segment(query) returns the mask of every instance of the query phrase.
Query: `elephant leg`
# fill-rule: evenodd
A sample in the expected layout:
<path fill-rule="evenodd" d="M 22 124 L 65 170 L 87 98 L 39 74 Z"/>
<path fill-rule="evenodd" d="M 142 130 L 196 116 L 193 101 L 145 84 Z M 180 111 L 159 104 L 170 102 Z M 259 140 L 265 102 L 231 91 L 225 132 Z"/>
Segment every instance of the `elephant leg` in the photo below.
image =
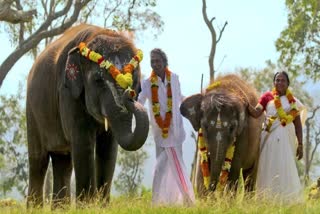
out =
<path fill-rule="evenodd" d="M 201 169 L 200 156 L 200 154 L 198 154 L 196 160 L 195 178 L 194 180 L 193 187 L 194 187 L 196 191 L 196 195 L 200 198 L 204 198 L 206 194 L 206 189 L 204 185 L 204 181 Z"/>
<path fill-rule="evenodd" d="M 98 190 L 102 195 L 102 196 L 106 202 L 109 202 L 110 198 L 110 193 L 113 175 L 114 173 L 115 165 L 117 156 L 118 146 L 117 142 L 114 139 L 110 130 L 109 132 L 104 132 L 101 134 L 97 136 L 96 151 L 96 166 L 97 186 Z"/>
<path fill-rule="evenodd" d="M 53 203 L 52 205 L 54 209 L 57 205 L 58 207 L 60 203 L 62 203 L 68 204 L 70 201 L 70 182 L 72 170 L 72 167 L 71 154 L 61 154 L 51 153 L 50 156 L 52 160 L 53 178 Z"/>
<path fill-rule="evenodd" d="M 237 187 L 233 185 L 236 185 L 239 178 L 240 173 L 240 169 L 242 166 L 242 162 L 241 156 L 245 155 L 245 150 L 247 143 L 247 132 L 244 131 L 240 136 L 239 135 L 235 144 L 235 148 L 234 155 L 232 160 L 229 178 L 231 188 L 235 187 Z"/>
<path fill-rule="evenodd" d="M 76 194 L 77 200 L 81 201 L 90 200 L 96 190 L 95 174 L 94 153 L 94 144 L 92 143 L 94 139 L 89 140 L 85 140 L 86 136 L 79 137 L 72 145 L 72 157 L 75 175 L 76 185 Z"/>
<path fill-rule="evenodd" d="M 29 155 L 29 184 L 27 202 L 27 207 L 33 206 L 34 207 L 39 206 L 43 206 L 43 186 L 46 173 L 49 162 L 49 158 L 48 154 L 37 157 L 33 157 Z"/>

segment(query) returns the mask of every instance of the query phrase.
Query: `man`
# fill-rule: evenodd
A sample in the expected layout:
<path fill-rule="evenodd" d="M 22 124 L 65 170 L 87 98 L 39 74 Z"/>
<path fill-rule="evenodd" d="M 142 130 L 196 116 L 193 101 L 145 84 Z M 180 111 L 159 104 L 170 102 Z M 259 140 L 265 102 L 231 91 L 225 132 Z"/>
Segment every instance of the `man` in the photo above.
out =
<path fill-rule="evenodd" d="M 149 112 L 156 148 L 156 163 L 153 181 L 153 189 L 152 202 L 155 204 L 185 204 L 189 205 L 194 203 L 194 192 L 186 171 L 182 156 L 182 144 L 185 139 L 185 133 L 179 108 L 183 97 L 181 93 L 179 80 L 177 75 L 168 70 L 168 62 L 166 54 L 160 49 L 153 49 L 150 54 L 152 71 L 150 77 L 142 82 L 142 90 L 137 99 L 140 103 L 144 104 L 147 98 L 149 101 Z"/>

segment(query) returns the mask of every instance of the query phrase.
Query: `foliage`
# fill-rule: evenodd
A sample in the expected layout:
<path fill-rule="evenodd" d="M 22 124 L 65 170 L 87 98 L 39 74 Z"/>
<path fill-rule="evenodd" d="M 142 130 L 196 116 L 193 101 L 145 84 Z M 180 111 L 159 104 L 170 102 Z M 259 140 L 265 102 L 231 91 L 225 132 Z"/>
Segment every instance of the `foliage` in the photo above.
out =
<path fill-rule="evenodd" d="M 155 37 L 163 30 L 163 26 L 164 24 L 160 16 L 156 12 L 152 10 L 157 4 L 157 0 L 108 0 L 102 2 L 96 1 L 99 6 L 95 6 L 90 17 L 89 22 L 96 22 L 96 18 L 100 19 L 101 25 L 107 28 L 111 28 L 122 31 L 123 30 L 127 30 L 138 35 L 145 31 L 147 31 Z M 79 21 L 84 21 L 83 18 Z"/>
<path fill-rule="evenodd" d="M 34 9 L 26 11 L 22 8 L 19 0 L 7 0 L 3 1 L 4 0 L 0 1 L 0 21 L 4 21 L 16 24 L 19 23 L 30 22 L 36 15 L 36 10 Z"/>
<path fill-rule="evenodd" d="M 62 0 L 38 1 L 33 0 L 29 1 L 24 1 L 20 9 L 37 9 L 37 18 L 33 18 L 30 22 L 22 22 L 18 24 L 13 24 L 9 22 L 1 22 L 5 29 L 4 32 L 8 34 L 12 45 L 16 47 L 14 51 L 4 60 L 0 66 L 0 86 L 8 73 L 17 61 L 24 55 L 29 53 L 35 58 L 40 50 L 49 43 L 56 36 L 61 34 L 75 23 L 93 23 L 97 25 L 108 27 L 117 30 L 130 30 L 133 37 L 133 33 L 137 34 L 141 32 L 155 30 L 153 33 L 155 36 L 162 31 L 163 23 L 160 16 L 152 10 L 156 5 L 156 0 L 109 0 L 105 1 L 93 0 L 74 0 L 60 1 Z"/>
<path fill-rule="evenodd" d="M 276 42 L 276 47 L 280 54 L 279 62 L 286 66 L 292 74 L 296 76 L 303 73 L 315 80 L 320 79 L 320 36 L 319 32 L 320 24 L 320 0 L 286 0 L 286 6 L 288 10 L 288 26 L 282 31 L 280 36 Z"/>
<path fill-rule="evenodd" d="M 93 0 L 87 0 L 88 4 L 83 6 L 78 19 L 74 23 L 94 23 L 94 24 L 117 30 L 129 30 L 135 32 L 149 31 L 154 30 L 154 36 L 163 31 L 163 22 L 158 14 L 152 10 L 157 4 L 156 0 L 109 0 L 105 1 Z M 74 1 L 63 1 L 59 0 L 41 1 L 29 0 L 31 1 L 24 1 L 23 7 L 26 9 L 30 9 L 37 8 L 37 17 L 30 22 L 24 23 L 18 25 L 6 22 L 1 23 L 4 27 L 4 32 L 8 34 L 10 41 L 13 46 L 16 46 L 24 40 L 29 39 L 35 32 L 43 27 L 44 21 L 53 16 L 52 12 L 58 12 L 68 4 Z M 70 19 L 72 10 L 67 13 L 62 15 L 64 16 L 57 17 L 50 23 L 46 30 L 57 28 L 68 19 Z M 53 35 L 46 38 L 45 45 L 49 43 L 55 35 Z M 37 48 L 36 54 L 41 48 L 36 44 L 35 48 Z M 21 37 L 21 33 L 24 35 Z"/>
<path fill-rule="evenodd" d="M 24 98 L 21 85 L 20 85 L 19 89 L 16 94 L 9 97 L 4 96 L 0 96 L 0 176 L 0 186 L 1 190 L 0 195 L 5 196 L 8 192 L 12 191 L 14 187 L 23 195 L 25 195 L 25 191 L 27 187 L 27 153 L 26 144 L 27 140 L 26 133 L 26 124 L 25 109 L 22 107 L 21 102 Z"/>
<path fill-rule="evenodd" d="M 126 151 L 120 148 L 120 150 L 118 154 L 117 166 L 120 167 L 120 171 L 115 181 L 114 182 L 116 191 L 120 192 L 119 193 L 128 195 L 132 196 L 137 195 L 143 178 L 143 166 L 144 162 L 148 157 L 147 153 L 142 149 L 139 150 L 134 152 Z M 143 192 L 145 191 L 143 188 Z"/>
<path fill-rule="evenodd" d="M 271 90 L 273 87 L 273 79 L 275 72 L 277 69 L 275 64 L 270 61 L 266 61 L 266 66 L 265 68 L 260 70 L 247 68 L 242 68 L 237 71 L 237 73 L 239 73 L 241 77 L 247 81 L 257 90 L 260 95 L 265 92 Z M 289 76 L 290 80 L 290 86 L 294 95 L 295 96 L 299 98 L 303 104 L 309 107 L 314 106 L 312 98 L 308 93 L 307 91 L 303 90 L 303 88 L 305 82 L 298 81 L 300 80 L 294 76 Z"/>

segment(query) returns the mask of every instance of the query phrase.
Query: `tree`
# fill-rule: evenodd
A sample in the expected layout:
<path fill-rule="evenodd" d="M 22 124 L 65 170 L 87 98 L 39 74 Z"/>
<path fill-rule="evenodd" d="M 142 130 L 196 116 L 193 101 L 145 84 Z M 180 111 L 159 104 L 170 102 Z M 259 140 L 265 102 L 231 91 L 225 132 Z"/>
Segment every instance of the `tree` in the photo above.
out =
<path fill-rule="evenodd" d="M 280 55 L 279 62 L 287 67 L 293 75 L 298 75 L 301 73 L 316 80 L 320 78 L 320 36 L 319 32 L 320 24 L 320 0 L 286 0 L 286 6 L 288 10 L 288 25 L 281 33 L 280 37 L 276 40 L 276 47 L 277 51 L 280 51 Z"/>
<path fill-rule="evenodd" d="M 120 172 L 117 177 L 114 183 L 116 191 L 123 194 L 129 194 L 130 196 L 137 195 L 140 186 L 143 178 L 143 166 L 144 162 L 148 157 L 147 153 L 142 149 L 139 150 L 134 152 L 126 151 L 120 148 L 119 154 L 117 162 L 117 166 L 120 167 Z"/>
<path fill-rule="evenodd" d="M 33 18 L 30 22 L 20 22 L 19 24 L 3 23 L 6 27 L 6 32 L 8 32 L 11 42 L 17 48 L 0 64 L 0 88 L 7 74 L 14 65 L 22 56 L 31 51 L 34 57 L 36 57 L 42 41 L 45 41 L 44 46 L 49 43 L 52 38 L 60 34 L 77 22 L 90 22 L 90 20 L 96 24 L 107 26 L 120 30 L 129 30 L 135 32 L 143 31 L 151 29 L 157 30 L 161 33 L 163 24 L 159 15 L 149 8 L 156 7 L 156 0 L 109 0 L 105 1 L 91 0 L 69 0 L 65 1 L 55 0 L 43 0 L 41 1 L 31 0 L 25 2 L 25 7 L 30 8 L 37 8 L 37 19 Z M 23 8 L 19 0 L 15 0 L 16 4 L 22 10 Z"/>
<path fill-rule="evenodd" d="M 215 68 L 214 67 L 214 59 L 216 51 L 216 47 L 221 38 L 225 28 L 228 23 L 226 21 L 225 23 L 221 30 L 220 30 L 218 38 L 217 39 L 217 34 L 215 29 L 213 25 L 213 21 L 215 20 L 215 16 L 209 20 L 207 13 L 207 7 L 206 0 L 202 0 L 202 12 L 203 18 L 211 34 L 211 46 L 210 53 L 208 61 L 209 66 L 209 70 L 210 82 L 214 81 Z M 198 151 L 196 150 L 192 164 L 191 175 L 191 181 L 194 182 L 196 169 L 196 163 L 197 159 Z M 194 133 L 192 131 L 191 133 L 191 137 L 195 139 L 196 147 L 197 149 L 197 140 Z M 201 91 L 202 89 L 203 81 L 203 77 L 202 75 L 201 84 Z"/>
<path fill-rule="evenodd" d="M 267 63 L 265 68 L 260 70 L 247 68 L 242 68 L 236 71 L 242 78 L 248 82 L 257 90 L 260 95 L 265 92 L 271 90 L 273 87 L 273 77 L 275 73 L 276 65 L 269 60 L 265 62 Z M 309 107 L 314 106 L 313 101 L 311 96 L 304 90 L 303 89 L 305 82 L 302 82 L 293 76 L 291 77 L 290 78 L 290 87 L 294 86 L 293 91 L 294 95 L 300 99 L 298 100 L 301 100 L 303 104 Z"/>
<path fill-rule="evenodd" d="M 226 21 L 220 32 L 218 38 L 217 37 L 216 31 L 214 27 L 212 22 L 214 21 L 215 17 L 214 17 L 209 20 L 206 10 L 207 6 L 206 5 L 206 0 L 202 0 L 202 12 L 204 20 L 206 24 L 210 31 L 211 35 L 211 49 L 208 62 L 209 64 L 210 81 L 213 81 L 214 79 L 214 72 L 215 74 L 214 65 L 214 59 L 216 50 L 216 46 L 220 40 L 223 32 L 225 28 L 228 23 Z"/>
<path fill-rule="evenodd" d="M 306 120 L 306 139 L 305 150 L 305 154 L 304 161 L 305 159 L 304 176 L 305 184 L 307 185 L 310 180 L 310 170 L 312 165 L 316 163 L 313 162 L 318 162 L 320 161 L 315 158 L 316 151 L 320 143 L 320 126 L 315 123 L 315 119 L 317 112 L 320 108 L 320 106 L 316 106 L 315 108 L 311 109 L 309 117 Z M 307 142 L 314 142 L 314 145 L 312 149 L 312 144 Z"/>
<path fill-rule="evenodd" d="M 12 191 L 14 187 L 24 196 L 26 192 L 28 176 L 27 173 L 27 150 L 26 146 L 27 142 L 26 131 L 26 124 L 25 109 L 22 107 L 21 102 L 24 98 L 22 94 L 22 86 L 20 85 L 18 93 L 9 97 L 4 96 L 0 96 L 0 172 L 1 176 L 0 183 L 1 193 L 4 197 L 8 193 Z"/>
<path fill-rule="evenodd" d="M 30 22 L 36 15 L 36 10 L 34 9 L 26 11 L 23 11 L 21 6 L 20 1 L 8 0 L 0 0 L 0 21 L 4 21 L 15 24 L 23 22 Z"/>

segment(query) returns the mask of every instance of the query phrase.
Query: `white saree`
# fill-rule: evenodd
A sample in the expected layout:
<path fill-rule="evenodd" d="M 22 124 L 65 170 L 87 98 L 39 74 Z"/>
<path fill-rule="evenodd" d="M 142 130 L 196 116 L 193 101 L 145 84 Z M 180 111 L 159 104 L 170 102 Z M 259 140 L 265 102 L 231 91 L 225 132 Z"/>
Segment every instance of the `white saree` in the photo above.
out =
<path fill-rule="evenodd" d="M 272 199 L 276 201 L 280 201 L 286 203 L 301 201 L 302 199 L 302 187 L 299 178 L 295 160 L 297 147 L 297 143 L 294 124 L 292 123 L 282 126 L 277 118 L 273 123 L 270 129 L 270 133 L 262 130 L 260 149 L 260 154 L 257 178 L 257 189 L 258 197 L 263 197 L 267 199 Z M 266 105 L 266 118 L 278 115 L 277 114 L 273 99 Z M 306 115 L 306 110 L 299 100 L 295 98 L 297 107 L 300 112 L 301 120 L 303 122 Z M 286 96 L 281 96 L 280 98 L 283 109 L 287 112 L 291 109 L 290 105 Z"/>
<path fill-rule="evenodd" d="M 156 205 L 189 205 L 194 203 L 195 201 L 194 191 L 183 161 L 182 144 L 185 139 L 185 131 L 183 127 L 182 118 L 179 108 L 183 97 L 181 94 L 179 80 L 177 74 L 171 73 L 172 105 L 172 119 L 170 124 L 168 137 L 165 140 L 162 136 L 162 132 L 155 120 L 152 110 L 151 87 L 150 79 L 147 79 L 142 82 L 142 90 L 138 97 L 138 101 L 143 104 L 144 104 L 147 98 L 149 101 L 149 116 L 153 133 L 154 140 L 156 145 L 156 162 L 153 179 L 152 196 L 152 202 Z M 158 94 L 160 106 L 160 115 L 164 119 L 167 108 L 167 79 L 163 83 L 159 77 L 158 80 Z"/>

